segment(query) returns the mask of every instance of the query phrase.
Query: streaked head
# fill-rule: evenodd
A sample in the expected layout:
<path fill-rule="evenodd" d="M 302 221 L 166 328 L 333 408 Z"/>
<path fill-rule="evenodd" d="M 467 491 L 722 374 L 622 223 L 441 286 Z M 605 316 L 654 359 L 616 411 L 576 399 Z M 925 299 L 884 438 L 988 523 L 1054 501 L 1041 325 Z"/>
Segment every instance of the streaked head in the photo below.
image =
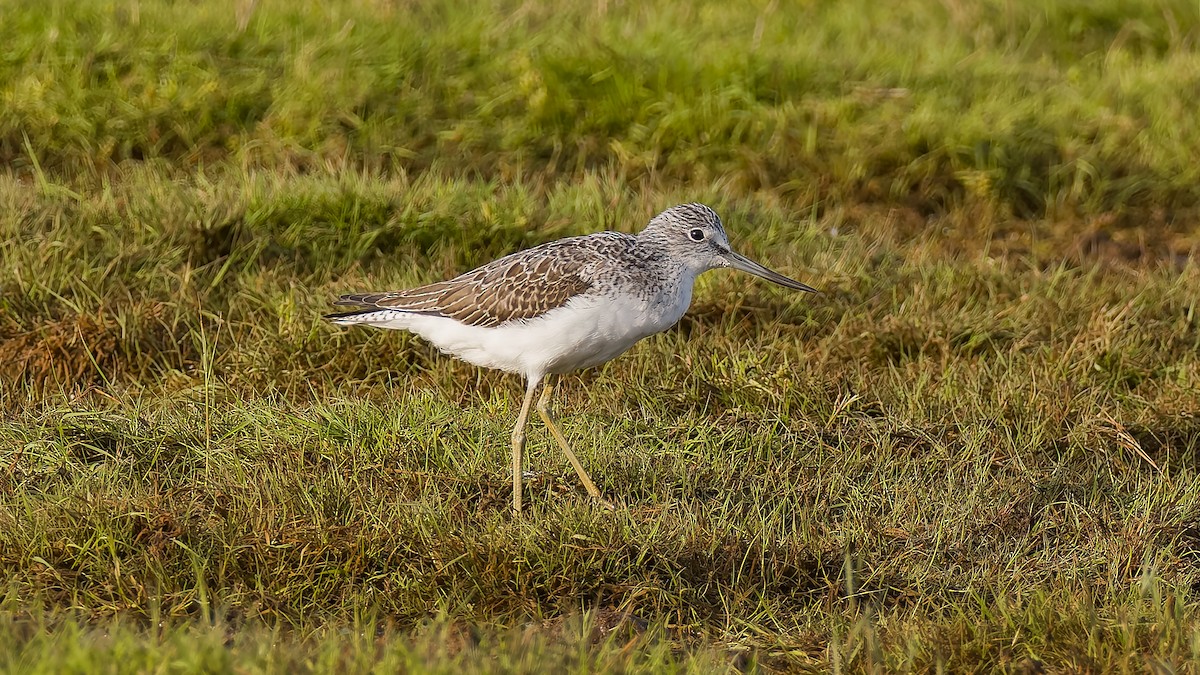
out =
<path fill-rule="evenodd" d="M 656 244 L 663 246 L 669 254 L 697 273 L 717 268 L 732 268 L 747 272 L 788 288 L 808 292 L 819 292 L 812 287 L 784 276 L 732 251 L 721 220 L 714 210 L 704 204 L 689 203 L 672 207 L 655 216 L 641 234 L 642 238 L 655 240 Z"/>

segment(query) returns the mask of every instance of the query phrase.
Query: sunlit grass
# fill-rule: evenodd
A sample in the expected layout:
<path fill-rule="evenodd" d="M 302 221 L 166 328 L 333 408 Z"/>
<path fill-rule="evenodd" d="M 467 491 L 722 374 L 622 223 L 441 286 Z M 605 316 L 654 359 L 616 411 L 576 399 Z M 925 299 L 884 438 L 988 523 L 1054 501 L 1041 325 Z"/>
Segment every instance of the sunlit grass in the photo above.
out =
<path fill-rule="evenodd" d="M 973 201 L 1019 216 L 1193 207 L 1197 204 L 1195 151 L 1200 142 L 1188 96 L 1200 80 L 1196 41 L 1200 10 L 1194 2 L 922 3 L 817 3 L 798 8 L 734 6 L 718 2 L 617 5 L 601 2 L 419 4 L 381 2 L 189 3 L 97 2 L 9 3 L 2 32 L 9 56 L 0 63 L 0 159 L 72 174 L 104 171 L 114 161 L 163 158 L 188 171 L 223 160 L 271 168 L 335 163 L 349 167 L 421 169 L 435 165 L 507 179 L 528 173 L 580 179 L 590 168 L 609 167 L 625 180 L 719 181 L 735 191 L 772 190 L 796 203 L 845 200 L 896 201 L 930 212 Z"/>
<path fill-rule="evenodd" d="M 156 670 L 510 672 L 779 670 L 1126 671 L 1193 667 L 1200 654 L 1200 488 L 1200 333 L 1195 119 L 1197 6 L 1185 3 L 828 4 L 810 7 L 588 3 L 400 4 L 387 2 L 178 4 L 135 1 L 3 6 L 0 100 L 0 444 L 0 669 L 35 672 Z M 529 512 L 511 515 L 507 441 L 521 389 L 514 378 L 470 367 L 401 332 L 336 329 L 320 319 L 338 293 L 432 282 L 540 241 L 607 228 L 634 232 L 663 207 L 695 199 L 719 210 L 736 248 L 825 292 L 798 296 L 729 271 L 702 276 L 690 314 L 608 366 L 565 379 L 561 414 L 583 461 L 618 511 L 596 509 L 539 426 L 531 429 Z"/>

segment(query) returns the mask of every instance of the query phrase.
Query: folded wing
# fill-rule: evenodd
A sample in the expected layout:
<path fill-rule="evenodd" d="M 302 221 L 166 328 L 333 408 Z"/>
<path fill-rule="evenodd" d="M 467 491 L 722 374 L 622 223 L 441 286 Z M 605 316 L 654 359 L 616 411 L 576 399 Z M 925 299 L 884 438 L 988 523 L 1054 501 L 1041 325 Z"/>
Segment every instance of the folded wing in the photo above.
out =
<path fill-rule="evenodd" d="M 387 292 L 342 295 L 334 304 L 341 306 L 361 306 L 362 310 L 326 316 L 335 319 L 382 310 L 392 310 L 447 317 L 470 326 L 495 327 L 509 322 L 532 319 L 564 305 L 572 298 L 587 291 L 592 285 L 579 276 L 579 261 L 569 256 L 557 256 L 555 250 L 530 249 L 498 260 L 453 279 L 406 290 Z"/>

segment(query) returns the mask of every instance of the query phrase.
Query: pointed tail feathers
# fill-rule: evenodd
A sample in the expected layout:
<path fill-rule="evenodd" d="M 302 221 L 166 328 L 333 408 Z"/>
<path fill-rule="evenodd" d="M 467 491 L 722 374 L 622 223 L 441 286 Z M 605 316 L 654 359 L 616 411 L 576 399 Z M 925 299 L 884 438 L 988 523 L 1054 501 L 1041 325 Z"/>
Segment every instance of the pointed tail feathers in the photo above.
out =
<path fill-rule="evenodd" d="M 379 325 L 393 323 L 404 319 L 409 313 L 400 310 L 375 308 L 367 308 L 358 310 L 324 315 L 324 318 L 338 325 Z"/>
<path fill-rule="evenodd" d="M 395 294 L 389 293 L 377 293 L 368 293 L 346 294 L 339 296 L 339 298 L 332 303 L 336 306 L 377 306 L 379 302 L 390 297 Z"/>

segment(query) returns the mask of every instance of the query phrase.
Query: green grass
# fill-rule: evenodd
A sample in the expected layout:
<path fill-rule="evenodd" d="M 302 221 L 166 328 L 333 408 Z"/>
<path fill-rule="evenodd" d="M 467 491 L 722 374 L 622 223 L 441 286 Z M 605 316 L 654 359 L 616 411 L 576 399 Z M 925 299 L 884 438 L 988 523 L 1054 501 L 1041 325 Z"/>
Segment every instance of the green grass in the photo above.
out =
<path fill-rule="evenodd" d="M 0 5 L 0 347 L 0 671 L 28 672 L 667 671 L 757 670 L 1099 672 L 1196 669 L 1200 660 L 1200 303 L 1197 89 L 1200 83 L 1200 5 L 1181 2 L 938 3 L 697 4 L 465 3 L 89 2 Z M 607 228 L 634 231 L 662 207 L 698 199 L 718 208 L 738 249 L 826 292 L 803 298 L 730 272 L 705 275 L 684 321 L 607 366 L 565 380 L 561 408 L 567 433 L 616 513 L 596 508 L 539 425 L 532 426 L 527 514 L 510 514 L 508 433 L 519 403 L 519 382 L 448 359 L 407 333 L 335 329 L 319 319 L 337 293 L 432 282 L 535 242 Z"/>
<path fill-rule="evenodd" d="M 1196 207 L 1200 181 L 1193 154 L 1200 141 L 1189 99 L 1200 80 L 1196 43 L 1200 6 L 1184 1 L 1011 3 L 826 3 L 787 10 L 772 2 L 734 9 L 726 3 L 649 3 L 633 8 L 601 2 L 497 3 L 482 11 L 473 3 L 448 1 L 419 7 L 389 2 L 214 3 L 207 10 L 186 3 L 126 1 L 7 3 L 3 33 L 7 55 L 0 63 L 0 159 L 74 173 L 103 172 L 112 161 L 163 158 L 186 172 L 226 160 L 274 169 L 282 165 L 426 169 L 509 178 L 529 174 L 576 181 L 592 170 L 607 169 L 626 181 L 650 178 L 681 184 L 716 181 L 736 192 L 772 190 L 801 203 L 854 199 L 903 201 L 928 212 L 974 197 L 1023 215 Z"/>

